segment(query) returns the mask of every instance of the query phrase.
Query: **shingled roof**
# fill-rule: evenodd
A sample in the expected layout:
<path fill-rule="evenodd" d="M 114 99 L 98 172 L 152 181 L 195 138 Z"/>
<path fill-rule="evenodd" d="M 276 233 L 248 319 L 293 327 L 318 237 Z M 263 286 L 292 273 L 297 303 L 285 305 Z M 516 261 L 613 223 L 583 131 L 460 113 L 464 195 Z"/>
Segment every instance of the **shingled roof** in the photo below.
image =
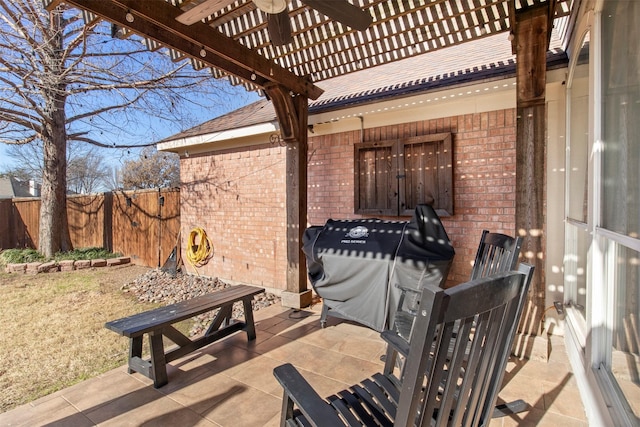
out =
<path fill-rule="evenodd" d="M 0 177 L 0 199 L 8 199 L 22 197 L 37 197 L 37 195 L 32 194 L 30 187 L 30 183 L 28 182 L 21 181 L 11 176 L 7 176 L 5 177 Z"/>
<path fill-rule="evenodd" d="M 309 102 L 309 115 L 336 110 L 350 106 L 365 104 L 451 87 L 466 85 L 479 82 L 515 77 L 515 55 L 511 53 L 511 45 L 504 34 L 494 36 L 458 45 L 442 50 L 350 74 L 324 81 L 320 86 L 326 91 L 318 100 Z M 162 143 L 276 121 L 275 111 L 270 101 L 265 98 L 160 141 Z M 552 69 L 567 66 L 567 57 L 561 46 L 559 38 L 553 35 L 547 57 L 547 68 Z"/>

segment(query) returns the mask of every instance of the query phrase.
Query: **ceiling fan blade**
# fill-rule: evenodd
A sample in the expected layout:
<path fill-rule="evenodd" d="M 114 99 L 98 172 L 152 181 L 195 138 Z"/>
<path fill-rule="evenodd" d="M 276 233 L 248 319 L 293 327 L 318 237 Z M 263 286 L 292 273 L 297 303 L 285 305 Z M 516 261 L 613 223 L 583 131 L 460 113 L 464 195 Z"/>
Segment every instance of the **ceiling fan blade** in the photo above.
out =
<path fill-rule="evenodd" d="M 332 19 L 359 31 L 364 31 L 372 24 L 373 19 L 369 13 L 352 4 L 345 0 L 334 0 L 330 1 L 324 0 L 300 0 L 305 4 L 315 9 L 321 13 Z"/>
<path fill-rule="evenodd" d="M 268 31 L 271 41 L 274 46 L 281 46 L 289 44 L 292 40 L 290 19 L 287 10 L 276 14 L 267 14 L 267 19 Z"/>
<path fill-rule="evenodd" d="M 204 2 L 187 11 L 176 17 L 176 20 L 181 23 L 187 25 L 191 25 L 209 16 L 234 2 L 236 0 L 205 0 Z"/>

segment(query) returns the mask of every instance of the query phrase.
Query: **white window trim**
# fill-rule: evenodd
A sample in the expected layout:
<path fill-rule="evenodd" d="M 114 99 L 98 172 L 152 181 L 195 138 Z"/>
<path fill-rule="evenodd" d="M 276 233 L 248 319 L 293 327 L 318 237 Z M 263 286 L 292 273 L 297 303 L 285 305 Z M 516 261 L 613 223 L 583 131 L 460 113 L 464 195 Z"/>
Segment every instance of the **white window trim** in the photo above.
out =
<path fill-rule="evenodd" d="M 601 32 L 603 0 L 595 0 L 593 4 L 595 13 L 587 12 L 583 14 L 584 22 L 578 25 L 583 31 L 580 38 L 575 40 L 578 50 L 587 31 L 590 31 L 590 107 L 589 116 L 591 151 L 589 174 L 589 217 L 586 224 L 568 218 L 568 211 L 565 216 L 568 226 L 589 231 L 592 239 L 588 256 L 587 287 L 587 322 L 575 310 L 567 309 L 565 340 L 567 349 L 590 425 L 634 426 L 638 420 L 626 401 L 610 371 L 611 361 L 612 335 L 615 297 L 614 278 L 610 272 L 615 260 L 616 249 L 606 250 L 608 246 L 618 244 L 640 252 L 640 240 L 601 228 L 601 170 L 602 112 L 601 108 L 602 90 L 601 82 L 602 40 Z M 569 68 L 567 99 L 571 96 L 571 78 L 576 65 L 573 60 Z M 567 101 L 567 140 L 570 144 L 570 105 Z M 567 177 L 566 185 L 567 193 L 569 183 Z"/>

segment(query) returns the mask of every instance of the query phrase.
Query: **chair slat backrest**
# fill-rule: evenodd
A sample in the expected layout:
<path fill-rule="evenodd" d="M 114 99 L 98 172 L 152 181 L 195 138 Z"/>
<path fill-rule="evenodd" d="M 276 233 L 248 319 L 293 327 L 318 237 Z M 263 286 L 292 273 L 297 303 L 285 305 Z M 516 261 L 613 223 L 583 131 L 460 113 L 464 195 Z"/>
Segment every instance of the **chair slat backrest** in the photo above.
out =
<path fill-rule="evenodd" d="M 491 233 L 487 230 L 483 230 L 474 263 L 470 279 L 472 280 L 494 274 L 499 272 L 508 271 L 516 269 L 522 242 L 522 237 L 513 237 L 499 233 Z"/>
<path fill-rule="evenodd" d="M 482 413 L 483 424 L 488 425 L 494 411 L 498 393 L 502 387 L 502 384 L 506 370 L 506 368 L 517 330 L 527 297 L 528 292 L 533 276 L 534 266 L 526 263 L 520 263 L 517 270 L 525 275 L 524 284 L 523 288 L 518 298 L 517 304 L 513 304 L 508 308 L 516 313 L 508 313 L 509 317 L 513 316 L 515 320 L 510 326 L 510 330 L 502 336 L 502 341 L 497 347 L 509 349 L 509 352 L 500 359 L 496 364 L 489 388 L 489 392 L 494 398 L 490 401 L 485 402 L 485 406 Z"/>
<path fill-rule="evenodd" d="M 499 389 L 492 380 L 498 369 L 503 369 L 503 360 L 510 354 L 510 337 L 519 312 L 518 307 L 526 286 L 525 273 L 510 271 L 475 280 L 447 289 L 424 287 L 414 330 L 422 332 L 412 335 L 394 426 L 423 425 L 481 425 L 486 408 L 494 404 Z"/>

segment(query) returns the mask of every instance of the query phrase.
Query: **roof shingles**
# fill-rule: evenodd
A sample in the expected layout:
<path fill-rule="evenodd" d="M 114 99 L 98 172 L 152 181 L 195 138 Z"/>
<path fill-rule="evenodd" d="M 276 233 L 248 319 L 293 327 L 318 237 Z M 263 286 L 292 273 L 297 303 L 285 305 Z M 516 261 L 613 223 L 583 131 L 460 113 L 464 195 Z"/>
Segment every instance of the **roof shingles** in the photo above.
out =
<path fill-rule="evenodd" d="M 309 103 L 310 114 L 339 109 L 349 106 L 439 89 L 490 79 L 506 78 L 515 76 L 515 56 L 511 52 L 511 44 L 503 33 L 426 54 L 345 75 L 324 81 L 321 85 L 325 91 L 319 99 Z M 270 101 L 263 99 L 211 120 L 161 141 L 166 142 L 274 121 L 275 112 Z M 552 37 L 550 49 L 547 55 L 547 67 L 566 66 L 567 58 L 557 37 Z"/>

